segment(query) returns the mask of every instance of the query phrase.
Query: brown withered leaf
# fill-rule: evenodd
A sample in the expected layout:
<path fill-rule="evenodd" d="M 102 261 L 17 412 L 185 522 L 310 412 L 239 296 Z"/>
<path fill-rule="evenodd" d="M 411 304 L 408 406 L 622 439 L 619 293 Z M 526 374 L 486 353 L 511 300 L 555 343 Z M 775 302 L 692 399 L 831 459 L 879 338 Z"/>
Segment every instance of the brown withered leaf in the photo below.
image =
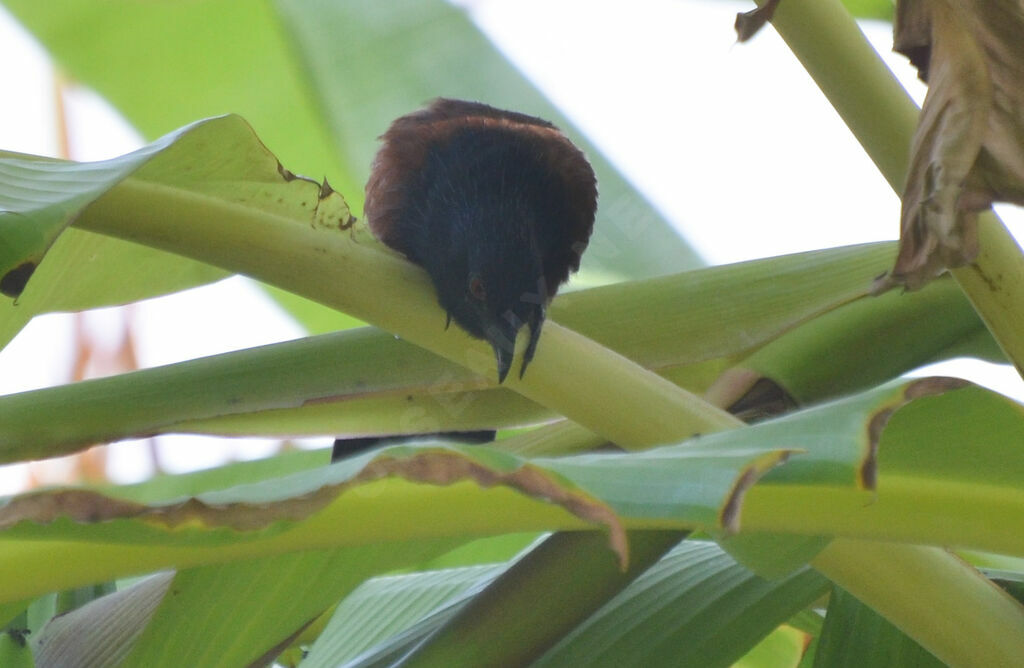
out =
<path fill-rule="evenodd" d="M 878 281 L 878 290 L 898 283 L 910 289 L 918 288 L 946 269 L 970 263 L 978 253 L 976 222 L 978 213 L 989 208 L 994 200 L 1024 204 L 1024 2 L 1017 0 L 901 0 L 897 3 L 894 30 L 894 49 L 909 57 L 929 86 L 912 147 L 910 168 L 903 195 L 900 251 L 891 275 Z"/>
<path fill-rule="evenodd" d="M 328 474 L 313 470 L 292 477 L 281 484 L 292 486 L 294 494 L 263 500 L 264 491 L 239 492 L 248 500 L 218 501 L 209 497 L 191 497 L 175 503 L 149 505 L 85 489 L 54 489 L 25 493 L 0 504 L 0 532 L 20 526 L 44 527 L 62 520 L 70 520 L 76 524 L 97 526 L 117 520 L 130 520 L 129 525 L 116 530 L 107 529 L 107 536 L 117 535 L 119 540 L 137 539 L 137 530 L 154 529 L 172 534 L 181 527 L 215 534 L 217 529 L 232 529 L 239 532 L 259 531 L 283 526 L 281 522 L 299 522 L 324 509 L 349 490 L 384 478 L 400 478 L 413 482 L 444 486 L 470 480 L 484 488 L 507 486 L 535 499 L 558 505 L 579 518 L 607 528 L 610 546 L 624 569 L 628 563 L 628 544 L 623 523 L 609 505 L 587 493 L 556 473 L 511 456 L 466 448 L 431 448 L 395 446 L 365 460 L 355 461 Z M 736 508 L 748 484 L 740 482 L 731 493 Z M 194 544 L 202 539 L 192 534 L 184 539 Z"/>

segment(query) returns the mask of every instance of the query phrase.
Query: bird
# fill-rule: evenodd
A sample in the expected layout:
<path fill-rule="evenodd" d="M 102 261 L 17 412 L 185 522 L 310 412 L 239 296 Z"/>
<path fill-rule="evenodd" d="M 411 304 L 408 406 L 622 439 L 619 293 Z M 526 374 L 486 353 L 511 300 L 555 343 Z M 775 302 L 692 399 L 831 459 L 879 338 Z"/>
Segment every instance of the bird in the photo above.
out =
<path fill-rule="evenodd" d="M 597 179 L 587 157 L 552 123 L 526 114 L 500 109 L 478 102 L 437 97 L 424 108 L 395 119 L 383 135 L 366 185 L 364 211 L 368 226 L 376 238 L 427 271 L 446 317 L 445 328 L 453 321 L 473 338 L 486 340 L 494 350 L 499 384 L 503 383 L 512 364 L 517 336 L 524 324 L 530 332 L 518 375 L 521 379 L 535 354 L 549 303 L 579 265 L 590 238 L 597 208 Z"/>

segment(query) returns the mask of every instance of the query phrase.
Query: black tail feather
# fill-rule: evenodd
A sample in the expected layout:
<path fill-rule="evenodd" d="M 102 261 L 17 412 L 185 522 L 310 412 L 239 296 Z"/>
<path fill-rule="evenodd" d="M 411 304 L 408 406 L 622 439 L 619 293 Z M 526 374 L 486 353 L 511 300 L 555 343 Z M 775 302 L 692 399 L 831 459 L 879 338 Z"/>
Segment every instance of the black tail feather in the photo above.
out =
<path fill-rule="evenodd" d="M 421 434 L 402 434 L 378 436 L 338 438 L 334 441 L 331 457 L 332 463 L 377 447 L 417 441 L 432 440 L 440 440 L 471 444 L 479 444 L 493 441 L 496 434 L 495 430 L 477 430 L 473 431 L 452 431 Z"/>

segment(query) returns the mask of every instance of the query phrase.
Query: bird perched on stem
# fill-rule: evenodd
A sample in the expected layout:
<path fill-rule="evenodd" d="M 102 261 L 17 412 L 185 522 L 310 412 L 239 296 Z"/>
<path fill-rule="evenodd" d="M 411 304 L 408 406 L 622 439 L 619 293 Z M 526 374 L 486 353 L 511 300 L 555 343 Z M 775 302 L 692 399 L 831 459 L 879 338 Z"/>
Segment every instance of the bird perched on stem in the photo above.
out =
<path fill-rule="evenodd" d="M 473 337 L 487 340 L 494 349 L 500 383 L 510 370 L 519 329 L 528 324 L 530 333 L 520 369 L 521 378 L 536 349 L 548 303 L 573 271 L 577 270 L 592 231 L 597 201 L 596 177 L 586 157 L 553 124 L 538 118 L 477 103 L 440 98 L 424 109 L 397 118 L 383 136 L 366 189 L 365 211 L 370 228 L 376 237 L 427 271 L 447 316 Z"/>

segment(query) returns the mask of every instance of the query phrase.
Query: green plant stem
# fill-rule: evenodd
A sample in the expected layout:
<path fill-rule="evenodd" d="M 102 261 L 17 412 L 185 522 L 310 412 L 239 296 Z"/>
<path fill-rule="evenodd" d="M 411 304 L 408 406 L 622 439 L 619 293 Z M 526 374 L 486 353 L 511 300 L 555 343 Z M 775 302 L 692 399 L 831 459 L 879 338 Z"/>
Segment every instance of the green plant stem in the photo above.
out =
<path fill-rule="evenodd" d="M 1024 496 L 1019 493 L 970 493 L 970 486 L 940 485 L 905 480 L 880 474 L 878 486 L 881 491 L 876 497 L 859 490 L 763 483 L 750 488 L 745 498 L 742 520 L 743 530 L 800 535 L 830 535 L 942 545 L 981 546 L 988 551 L 1024 556 L 1024 534 L 1005 530 L 1008 518 L 1019 516 Z M 963 502 L 969 493 L 970 504 Z"/>
<path fill-rule="evenodd" d="M 801 405 L 854 393 L 887 381 L 900 374 L 933 361 L 952 345 L 963 341 L 975 332 L 984 331 L 978 317 L 954 281 L 944 278 L 933 282 L 913 293 L 890 292 L 874 298 L 859 300 L 826 314 L 773 340 L 744 360 L 741 369 L 750 369 L 778 384 Z"/>
<path fill-rule="evenodd" d="M 431 666 L 452 665 L 471 666 L 526 665 L 538 658 L 687 536 L 687 532 L 667 531 L 648 531 L 630 533 L 631 560 L 627 570 L 621 570 L 613 556 L 606 548 L 607 540 L 603 533 L 591 532 L 554 534 L 527 555 L 530 568 L 511 568 L 490 585 L 483 595 L 477 595 L 452 619 L 398 665 L 407 666 Z"/>
<path fill-rule="evenodd" d="M 917 125 L 918 109 L 870 44 L 839 0 L 787 0 L 779 5 L 771 23 L 824 93 L 897 194 L 901 194 L 907 177 L 911 142 Z M 990 211 L 979 218 L 980 255 L 971 266 L 951 270 L 954 276 L 989 328 L 1002 349 L 1018 370 L 1024 373 L 1024 326 L 1021 306 L 1024 302 L 1024 254 L 999 219 Z"/>
<path fill-rule="evenodd" d="M 941 548 L 893 544 L 837 538 L 810 563 L 819 570 L 827 573 L 832 580 L 876 610 L 910 635 L 944 663 L 955 666 L 1019 666 L 1024 646 L 1024 608 L 1008 595 L 983 577 L 972 567 Z M 947 612 L 951 604 L 970 610 L 972 614 L 950 617 Z"/>
<path fill-rule="evenodd" d="M 537 457 L 563 455 L 590 450 L 594 450 L 608 442 L 599 436 L 568 420 L 564 420 L 537 428 L 495 443 L 495 447 L 524 457 Z"/>
<path fill-rule="evenodd" d="M 978 218 L 979 256 L 971 265 L 951 270 L 953 276 L 997 340 L 1006 356 L 1014 365 L 1020 375 L 1024 378 L 1024 254 L 1014 238 L 994 213 L 985 211 Z"/>
<path fill-rule="evenodd" d="M 906 178 L 911 142 L 916 125 L 917 109 L 838 0 L 793 0 L 781 3 L 772 22 L 896 192 L 901 193 Z M 977 623 L 1000 629 L 1017 628 L 1023 618 L 1020 609 L 999 604 L 1003 596 L 990 588 L 972 590 L 972 605 L 965 605 L 949 591 L 960 580 L 970 583 L 975 576 L 948 553 L 926 548 L 879 547 L 877 554 L 891 551 L 902 559 L 900 572 L 876 561 L 880 577 L 885 574 L 886 587 L 865 587 L 849 580 L 852 566 L 860 567 L 859 557 L 869 558 L 856 542 L 837 541 L 813 564 L 825 575 L 837 581 L 941 658 L 950 654 L 949 640 L 934 632 L 935 626 L 906 606 L 893 605 L 895 599 L 914 600 L 930 589 L 932 577 L 942 581 L 943 596 L 928 597 L 934 614 L 963 619 L 964 625 Z M 999 302 L 983 277 L 1021 278 L 1024 258 L 994 214 L 981 228 L 982 253 L 975 264 L 977 277 L 970 267 L 953 272 L 1004 351 L 1020 370 L 1024 355 L 1024 329 L 1015 324 L 1024 303 L 1024 280 L 1002 282 Z M 1024 636 L 1019 632 L 991 639 L 1000 646 L 984 650 L 1019 660 L 1024 644 Z M 978 661 L 974 651 L 982 644 L 973 639 L 961 646 L 958 654 L 970 650 L 973 665 L 1000 665 Z"/>
<path fill-rule="evenodd" d="M 867 40 L 854 19 L 839 0 L 784 0 L 778 6 L 771 23 L 818 86 L 872 160 L 894 191 L 901 193 L 909 164 L 911 141 L 917 124 L 918 110 L 913 101 Z M 763 5 L 766 0 L 757 0 L 757 5 Z"/>
<path fill-rule="evenodd" d="M 171 251 L 251 276 L 354 315 L 490 378 L 496 373 L 492 351 L 482 342 L 473 340 L 457 327 L 444 329 L 444 314 L 437 308 L 429 282 L 421 270 L 375 244 L 353 242 L 346 234 L 320 231 L 271 214 L 189 192 L 129 179 L 90 206 L 77 222 L 80 227 Z M 549 321 L 529 373 L 522 380 L 512 373 L 505 385 L 625 447 L 641 447 L 673 441 L 739 424 L 737 420 L 681 388 L 583 336 Z M 388 295 L 387 304 L 378 298 L 381 291 Z M 363 284 L 374 284 L 375 290 L 363 290 Z"/>

